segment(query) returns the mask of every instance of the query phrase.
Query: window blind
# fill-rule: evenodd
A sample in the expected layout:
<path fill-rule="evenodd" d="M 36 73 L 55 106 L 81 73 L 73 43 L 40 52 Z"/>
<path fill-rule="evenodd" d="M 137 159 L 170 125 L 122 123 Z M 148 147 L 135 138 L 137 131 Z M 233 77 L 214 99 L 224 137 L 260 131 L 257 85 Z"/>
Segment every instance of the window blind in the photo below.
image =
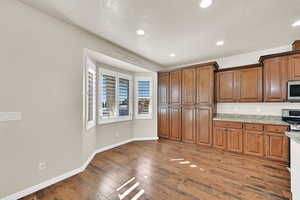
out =
<path fill-rule="evenodd" d="M 88 121 L 90 121 L 94 120 L 94 103 L 95 87 L 95 78 L 93 73 L 89 71 L 88 72 L 88 101 L 87 99 L 88 107 Z"/>
<path fill-rule="evenodd" d="M 102 77 L 102 96 L 101 94 L 102 100 L 102 117 L 108 117 L 115 116 L 116 112 L 116 79 L 114 76 L 104 75 Z"/>
<path fill-rule="evenodd" d="M 138 114 L 149 114 L 151 111 L 151 104 L 150 99 L 151 101 L 150 88 L 150 81 L 148 80 L 139 80 L 138 83 Z"/>
<path fill-rule="evenodd" d="M 128 116 L 129 114 L 129 80 L 121 78 L 119 78 L 119 82 L 118 86 L 119 88 L 118 92 L 119 102 L 119 116 Z"/>

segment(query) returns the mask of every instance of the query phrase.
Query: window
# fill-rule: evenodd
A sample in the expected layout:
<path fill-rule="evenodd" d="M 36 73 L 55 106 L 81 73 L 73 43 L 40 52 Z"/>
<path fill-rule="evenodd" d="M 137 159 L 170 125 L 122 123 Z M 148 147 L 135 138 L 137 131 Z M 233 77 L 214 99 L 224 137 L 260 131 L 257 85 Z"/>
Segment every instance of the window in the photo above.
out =
<path fill-rule="evenodd" d="M 86 70 L 86 100 L 85 98 L 86 104 L 86 128 L 87 130 L 95 126 L 96 124 L 96 65 L 88 58 L 87 57 Z"/>
<path fill-rule="evenodd" d="M 135 112 L 135 117 L 138 119 L 152 119 L 152 78 L 150 77 L 136 77 L 135 81 L 136 93 Z"/>
<path fill-rule="evenodd" d="M 109 123 L 118 121 L 131 120 L 132 118 L 131 94 L 132 86 L 131 88 L 132 83 L 131 82 L 132 78 L 131 76 L 103 69 L 99 69 L 99 124 Z"/>

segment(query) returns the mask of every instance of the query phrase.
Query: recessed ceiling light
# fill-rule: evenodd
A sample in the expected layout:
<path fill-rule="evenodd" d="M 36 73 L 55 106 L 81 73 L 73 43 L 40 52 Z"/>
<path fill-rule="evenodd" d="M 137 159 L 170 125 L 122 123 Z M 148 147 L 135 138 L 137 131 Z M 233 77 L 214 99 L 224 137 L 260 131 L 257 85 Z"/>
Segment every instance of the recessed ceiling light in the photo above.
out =
<path fill-rule="evenodd" d="M 218 46 L 220 46 L 224 45 L 224 41 L 219 41 L 215 44 Z"/>
<path fill-rule="evenodd" d="M 171 52 L 170 57 L 175 57 L 176 56 L 173 52 L 172 54 Z"/>
<path fill-rule="evenodd" d="M 201 0 L 200 3 L 200 7 L 203 8 L 208 8 L 210 5 L 211 7 L 212 1 L 213 0 Z"/>
<path fill-rule="evenodd" d="M 144 35 L 145 33 L 145 31 L 141 29 L 140 29 L 136 31 L 137 35 Z"/>
<path fill-rule="evenodd" d="M 300 26 L 300 20 L 297 21 L 292 24 L 293 27 Z"/>

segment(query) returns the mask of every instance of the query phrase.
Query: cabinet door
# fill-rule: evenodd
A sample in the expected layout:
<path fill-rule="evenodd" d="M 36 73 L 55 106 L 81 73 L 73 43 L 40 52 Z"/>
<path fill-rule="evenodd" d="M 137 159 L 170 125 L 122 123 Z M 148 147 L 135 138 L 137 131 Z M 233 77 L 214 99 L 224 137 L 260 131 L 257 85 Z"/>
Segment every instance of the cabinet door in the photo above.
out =
<path fill-rule="evenodd" d="M 159 137 L 165 138 L 169 138 L 169 116 L 168 107 L 159 107 L 158 118 L 158 133 Z"/>
<path fill-rule="evenodd" d="M 159 76 L 159 85 L 158 83 L 159 91 L 159 105 L 168 105 L 169 101 L 169 73 L 160 73 Z"/>
<path fill-rule="evenodd" d="M 287 58 L 289 57 L 277 57 L 279 58 L 274 58 L 265 60 L 264 63 L 264 101 L 269 102 L 282 102 L 286 100 L 287 94 L 286 86 L 287 84 L 287 70 L 288 66 Z"/>
<path fill-rule="evenodd" d="M 214 68 L 211 66 L 207 67 L 200 67 L 196 69 L 196 104 L 201 105 L 213 105 L 214 103 L 214 98 L 213 100 L 214 94 Z"/>
<path fill-rule="evenodd" d="M 227 130 L 226 128 L 218 127 L 214 127 L 213 134 L 213 145 L 216 149 L 217 148 L 225 150 L 227 145 L 226 146 L 227 142 Z"/>
<path fill-rule="evenodd" d="M 181 104 L 181 71 L 177 71 L 173 72 L 170 72 L 170 104 L 174 104 L 173 105 L 177 104 Z"/>
<path fill-rule="evenodd" d="M 224 72 L 221 72 L 217 73 L 217 101 L 220 102 L 236 102 L 236 87 L 235 89 L 236 72 L 234 71 L 228 71 Z"/>
<path fill-rule="evenodd" d="M 179 107 L 171 107 L 169 108 L 170 124 L 170 133 L 169 138 L 171 139 L 180 141 L 181 139 L 181 108 Z"/>
<path fill-rule="evenodd" d="M 227 147 L 228 151 L 240 153 L 244 152 L 243 151 L 243 130 L 241 129 L 233 129 L 229 128 L 228 130 L 227 128 Z"/>
<path fill-rule="evenodd" d="M 294 81 L 298 80 L 299 82 L 300 78 L 300 54 L 295 54 L 297 55 L 290 56 L 289 59 L 289 67 L 288 72 L 289 76 L 289 80 Z"/>
<path fill-rule="evenodd" d="M 288 137 L 286 136 L 282 133 L 265 133 L 265 154 L 267 158 L 275 160 L 288 162 L 288 156 L 289 158 L 288 152 L 289 150 Z"/>
<path fill-rule="evenodd" d="M 246 131 L 245 129 L 244 134 L 244 153 L 250 155 L 258 156 L 263 157 L 264 155 L 264 148 L 263 150 L 264 142 L 263 144 L 264 139 L 263 132 L 250 131 Z"/>
<path fill-rule="evenodd" d="M 196 108 L 196 134 L 197 144 L 205 145 L 207 146 L 211 146 L 212 144 L 212 108 L 210 107 L 199 107 L 201 108 Z"/>
<path fill-rule="evenodd" d="M 196 142 L 195 131 L 195 108 L 193 107 L 183 107 L 182 110 L 182 141 L 185 142 L 190 143 L 194 143 Z"/>
<path fill-rule="evenodd" d="M 187 105 L 194 105 L 195 103 L 195 95 L 196 91 L 195 88 L 196 84 L 195 79 L 196 81 L 196 76 L 195 69 L 193 68 L 188 68 L 190 69 L 186 69 L 182 70 L 182 104 Z"/>
<path fill-rule="evenodd" d="M 263 68 L 260 67 L 256 68 L 252 68 L 240 70 L 237 73 L 239 74 L 238 83 L 239 101 L 242 102 L 261 102 L 262 100 L 262 69 Z"/>

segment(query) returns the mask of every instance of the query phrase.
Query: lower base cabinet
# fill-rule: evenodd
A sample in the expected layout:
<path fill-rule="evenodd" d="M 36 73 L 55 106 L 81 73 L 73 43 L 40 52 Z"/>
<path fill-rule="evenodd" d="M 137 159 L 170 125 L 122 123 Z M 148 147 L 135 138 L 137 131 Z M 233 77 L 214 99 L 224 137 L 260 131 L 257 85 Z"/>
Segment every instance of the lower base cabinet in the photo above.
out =
<path fill-rule="evenodd" d="M 180 141 L 181 141 L 181 107 L 170 107 L 169 110 L 169 119 L 170 128 L 169 126 L 170 131 L 169 135 L 169 139 Z"/>
<path fill-rule="evenodd" d="M 242 123 L 219 121 L 214 121 L 213 132 L 213 147 L 220 149 L 226 150 L 231 152 L 242 153 L 249 155 L 261 157 L 277 161 L 281 161 L 287 163 L 289 162 L 289 140 L 285 133 L 288 130 L 288 126 L 276 125 L 270 125 L 256 124 Z"/>
<path fill-rule="evenodd" d="M 244 152 L 243 151 L 243 130 L 241 129 L 234 129 L 231 128 L 227 129 L 227 147 L 228 151 L 240 153 Z"/>
<path fill-rule="evenodd" d="M 220 149 L 224 149 L 224 150 L 226 149 L 227 137 L 227 130 L 226 128 L 218 127 L 214 127 L 213 144 L 214 147 Z"/>
<path fill-rule="evenodd" d="M 210 107 L 198 107 L 200 108 L 196 108 L 196 122 L 196 143 L 202 145 L 208 146 L 212 146 L 212 108 Z"/>
<path fill-rule="evenodd" d="M 196 143 L 195 126 L 195 108 L 191 106 L 192 107 L 183 107 L 182 110 L 182 141 L 188 143 Z"/>
<path fill-rule="evenodd" d="M 263 132 L 251 131 L 246 131 L 245 129 L 244 134 L 244 138 L 245 136 L 244 143 L 244 153 L 248 155 L 250 155 L 262 157 L 264 156 L 264 137 Z"/>
<path fill-rule="evenodd" d="M 159 137 L 164 138 L 169 138 L 169 114 L 168 107 L 160 107 L 158 111 L 159 111 L 158 114 L 158 133 Z"/>
<path fill-rule="evenodd" d="M 265 138 L 265 156 L 270 159 L 281 161 L 288 161 L 289 153 L 288 151 L 289 147 L 289 139 L 284 135 L 276 133 L 265 133 L 264 140 Z"/>

